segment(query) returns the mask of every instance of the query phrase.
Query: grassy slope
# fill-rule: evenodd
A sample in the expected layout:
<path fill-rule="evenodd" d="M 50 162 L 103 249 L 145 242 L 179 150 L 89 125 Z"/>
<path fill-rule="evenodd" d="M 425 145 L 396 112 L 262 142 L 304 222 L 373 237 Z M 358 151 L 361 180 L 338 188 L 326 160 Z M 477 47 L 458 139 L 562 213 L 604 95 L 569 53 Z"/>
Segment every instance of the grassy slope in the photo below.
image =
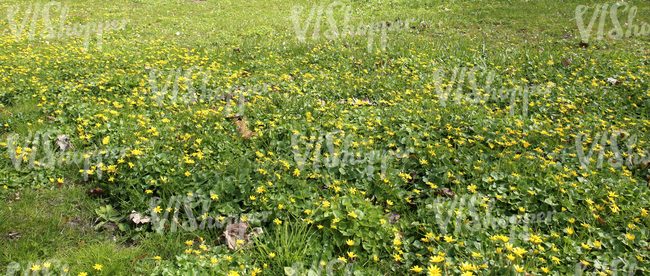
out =
<path fill-rule="evenodd" d="M 295 168 L 291 151 L 285 149 L 290 143 L 290 131 L 311 132 L 311 128 L 332 130 L 339 127 L 362 136 L 377 136 L 382 149 L 393 143 L 414 147 L 401 139 L 411 136 L 428 145 L 442 144 L 437 157 L 428 156 L 442 174 L 463 172 L 469 175 L 460 184 L 442 176 L 436 185 L 452 188 L 460 194 L 471 194 L 465 187 L 478 184 L 480 192 L 493 196 L 516 184 L 520 192 L 511 194 L 508 203 L 498 206 L 500 214 L 512 214 L 521 206 L 534 213 L 547 194 L 567 208 L 578 205 L 572 215 L 564 215 L 541 232 L 548 236 L 569 226 L 565 219 L 573 216 L 593 225 L 584 198 L 607 200 L 608 191 L 601 188 L 607 182 L 612 190 L 633 197 L 618 204 L 625 207 L 624 214 L 611 214 L 612 228 L 603 231 L 607 236 L 624 234 L 632 217 L 638 217 L 639 209 L 647 206 L 643 171 L 631 175 L 638 183 L 629 182 L 627 172 L 605 170 L 582 181 L 578 177 L 554 178 L 564 172 L 547 162 L 563 158 L 570 171 L 580 171 L 571 150 L 572 134 L 600 129 L 630 128 L 645 138 L 649 111 L 645 67 L 648 36 L 610 41 L 590 41 L 590 49 L 579 49 L 579 33 L 571 19 L 578 1 L 397 1 L 345 2 L 355 6 L 354 23 L 415 18 L 427 25 L 391 36 L 389 51 L 367 55 L 365 36 L 298 43 L 290 19 L 290 8 L 297 3 L 311 7 L 312 1 L 211 1 L 196 3 L 181 1 L 69 1 L 71 23 L 127 18 L 131 20 L 126 29 L 105 35 L 103 52 L 82 53 L 79 40 L 14 42 L 6 20 L 2 22 L 2 76 L 10 85 L 0 88 L 5 97 L 0 129 L 4 134 L 56 128 L 74 135 L 73 142 L 92 150 L 104 136 L 110 136 L 115 146 L 144 149 L 147 158 L 129 157 L 135 169 L 122 164 L 114 182 L 94 179 L 80 188 L 71 183 L 83 183 L 78 166 L 15 172 L 7 156 L 0 167 L 8 201 L 16 191 L 23 194 L 20 200 L 0 206 L 2 218 L 1 232 L 22 232 L 22 239 L 8 241 L 0 260 L 0 269 L 12 260 L 41 260 L 52 257 L 66 260 L 76 271 L 90 272 L 95 262 L 104 265 L 105 274 L 114 269 L 124 275 L 152 269 L 151 255 L 168 258 L 183 251 L 182 241 L 211 233 L 180 233 L 163 237 L 150 236 L 127 248 L 118 247 L 109 235 L 95 234 L 87 228 L 65 230 L 61 215 L 90 223 L 100 202 L 83 195 L 86 188 L 100 186 L 111 192 L 111 204 L 121 206 L 124 214 L 133 209 L 145 210 L 148 199 L 143 190 L 151 189 L 164 198 L 170 195 L 210 188 L 196 183 L 217 168 L 233 174 L 237 173 L 236 156 L 253 160 L 255 151 L 274 152 L 278 159 L 292 162 L 290 171 L 281 173 L 287 180 Z M 211 104 L 202 104 L 189 110 L 184 107 L 154 107 L 146 92 L 151 92 L 146 79 L 149 67 L 167 68 L 195 65 L 214 68 L 217 86 L 265 82 L 283 85 L 285 98 L 254 99 L 246 112 L 264 135 L 247 145 L 233 138 L 235 129 L 219 115 L 197 115 L 197 110 L 208 110 Z M 436 97 L 416 75 L 430 74 L 433 66 L 451 68 L 470 64 L 488 66 L 513 81 L 552 82 L 561 87 L 529 109 L 530 118 L 510 118 L 499 113 L 504 104 L 442 106 L 425 99 Z M 286 182 L 271 193 L 269 205 L 246 201 L 252 191 L 223 191 L 219 208 L 230 211 L 268 209 L 295 196 L 310 204 L 318 183 L 301 190 L 302 176 Z M 172 142 L 175 136 L 185 133 L 194 135 L 191 140 L 202 139 L 215 154 L 192 170 L 196 178 L 169 172 L 177 158 L 185 156 L 179 149 L 195 152 L 192 143 Z M 429 213 L 412 209 L 403 200 L 392 210 L 403 214 L 402 232 L 414 221 L 428 226 L 426 231 L 408 232 L 417 241 L 436 226 Z M 478 145 L 474 148 L 443 149 L 449 137 L 470 139 L 479 135 L 501 143 L 525 137 L 532 147 Z M 367 110 L 332 104 L 322 111 L 314 102 L 319 99 L 336 103 L 342 98 L 363 97 L 391 102 L 394 106 Z M 435 196 L 414 196 L 412 189 L 428 189 L 424 182 L 411 186 L 402 184 L 395 192 L 376 193 L 378 198 L 395 200 L 412 195 L 425 205 Z M 565 269 L 584 257 L 592 261 L 602 254 L 577 252 L 573 244 L 563 241 Z M 618 253 L 618 242 L 603 250 L 610 256 L 643 256 L 641 237 L 638 244 Z M 406 272 L 405 267 L 388 269 L 393 253 L 389 246 L 378 269 L 390 274 Z M 492 171 L 522 175 L 520 180 L 482 181 Z M 357 188 L 372 192 L 394 188 L 359 181 L 344 188 Z M 528 163 L 512 159 L 514 154 L 534 153 L 536 147 L 544 151 Z M 637 1 L 639 21 L 650 22 L 648 3 Z M 400 172 L 419 171 L 435 174 L 422 164 L 408 164 L 398 168 Z M 93 122 L 83 132 L 95 137 L 81 140 L 77 117 Z M 424 248 L 411 248 L 407 263 L 415 265 Z M 67 178 L 69 188 L 53 188 L 48 179 Z M 122 113 L 103 121 L 90 118 L 99 113 L 107 114 L 112 109 Z M 622 87 L 608 86 L 600 80 L 625 77 Z M 172 124 L 161 123 L 161 112 L 175 113 Z M 588 232 L 578 240 L 591 243 L 599 232 Z M 132 261 L 143 254 L 150 254 L 145 261 L 130 269 Z M 385 122 L 381 127 L 367 126 L 373 116 Z M 382 70 L 373 64 L 387 60 L 395 64 Z M 0 3 L 0 11 L 12 4 L 26 5 L 17 0 Z M 255 186 L 270 180 L 263 176 L 253 175 Z M 145 133 L 154 126 L 162 133 L 156 138 Z M 556 185 L 563 181 L 585 185 L 580 187 Z M 301 214 L 307 205 L 298 205 L 290 211 Z M 231 77 L 245 71 L 252 73 L 250 78 Z M 91 127 L 94 123 L 112 124 L 113 128 Z M 647 217 L 636 226 L 646 232 Z M 421 126 L 426 130 L 412 132 L 410 124 Z M 43 113 L 57 117 L 57 121 L 44 120 Z M 297 76 L 295 84 L 287 81 L 285 75 Z M 169 177 L 169 184 L 161 185 L 159 177 Z M 463 160 L 463 164 L 449 164 L 454 157 Z M 54 200 L 52 206 L 44 207 L 46 197 Z M 282 171 L 280 166 L 267 166 L 262 168 Z M 210 129 L 199 129 L 195 124 L 210 125 Z M 165 131 L 178 125 L 182 132 Z M 426 155 L 429 149 L 421 149 L 416 155 Z M 526 190 L 536 191 L 539 195 L 530 197 Z M 575 104 L 586 113 L 567 107 Z M 156 186 L 140 180 L 157 180 Z M 296 192 L 285 195 L 281 187 Z M 311 82 L 305 72 L 317 77 Z M 388 129 L 399 137 L 385 135 Z M 477 158 L 491 165 L 479 165 Z M 390 181 L 401 182 L 397 174 Z M 21 214 L 30 220 L 16 220 Z M 569 197 L 559 189 L 569 189 Z M 435 138 L 422 138 L 425 132 Z M 477 166 L 487 171 L 472 171 Z M 129 234 L 117 241 L 127 241 Z"/>

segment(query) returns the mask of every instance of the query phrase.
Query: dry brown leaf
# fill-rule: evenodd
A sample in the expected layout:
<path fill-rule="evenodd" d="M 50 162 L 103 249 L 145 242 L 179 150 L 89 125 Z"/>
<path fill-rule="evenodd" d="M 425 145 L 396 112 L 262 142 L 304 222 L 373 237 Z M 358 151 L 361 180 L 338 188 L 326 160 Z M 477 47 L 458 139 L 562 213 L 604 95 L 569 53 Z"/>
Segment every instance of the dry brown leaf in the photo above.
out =
<path fill-rule="evenodd" d="M 400 215 L 396 213 L 390 213 L 385 215 L 388 217 L 390 225 L 391 224 L 396 224 L 400 217 Z"/>
<path fill-rule="evenodd" d="M 610 78 L 612 77 L 606 79 L 608 80 L 606 81 L 610 81 L 609 82 L 613 84 L 611 85 L 616 85 L 621 83 L 620 81 L 614 78 Z"/>
<path fill-rule="evenodd" d="M 48 120 L 52 120 L 52 121 L 56 120 L 56 118 L 52 116 L 47 115 L 44 117 Z"/>
<path fill-rule="evenodd" d="M 134 264 L 139 260 L 143 258 L 149 254 L 144 254 L 140 256 L 133 261 L 132 264 L 131 268 L 133 268 Z"/>
<path fill-rule="evenodd" d="M 440 196 L 449 197 L 455 197 L 456 195 L 451 189 L 447 188 L 443 188 L 441 189 L 436 191 L 435 194 Z"/>
<path fill-rule="evenodd" d="M 237 244 L 237 240 L 246 240 L 246 231 L 250 224 L 243 222 L 239 223 L 229 223 L 224 231 L 222 235 L 226 240 L 226 243 L 229 249 L 235 250 L 240 246 Z"/>
<path fill-rule="evenodd" d="M 17 232 L 10 231 L 9 233 L 8 231 L 8 233 L 3 236 L 10 239 L 17 239 L 21 237 L 21 234 Z"/>
<path fill-rule="evenodd" d="M 247 124 L 247 116 L 244 116 L 243 120 L 238 121 L 234 121 L 237 126 L 237 132 L 244 137 L 244 140 L 248 140 L 253 136 L 257 134 L 253 132 L 248 129 Z"/>
<path fill-rule="evenodd" d="M 150 217 L 148 216 L 142 217 L 142 214 L 139 213 L 134 210 L 133 210 L 129 218 L 132 221 L 136 224 L 144 224 L 150 222 Z"/>
<path fill-rule="evenodd" d="M 59 148 L 60 151 L 65 151 L 69 149 L 70 149 L 74 150 L 74 146 L 70 143 L 68 135 L 61 135 L 57 136 L 57 144 Z"/>
<path fill-rule="evenodd" d="M 105 192 L 100 188 L 99 187 L 97 188 L 92 189 L 94 188 L 92 188 L 88 190 L 87 189 L 87 193 L 90 197 L 90 195 L 101 195 Z"/>

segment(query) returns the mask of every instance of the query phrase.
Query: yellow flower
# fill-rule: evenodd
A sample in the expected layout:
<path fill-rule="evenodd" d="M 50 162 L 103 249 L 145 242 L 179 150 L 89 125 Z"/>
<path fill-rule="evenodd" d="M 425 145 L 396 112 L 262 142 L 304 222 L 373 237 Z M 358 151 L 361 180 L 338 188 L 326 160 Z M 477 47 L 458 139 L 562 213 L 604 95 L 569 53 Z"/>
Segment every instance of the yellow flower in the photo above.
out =
<path fill-rule="evenodd" d="M 282 221 L 280 219 L 276 218 L 276 219 L 272 221 L 278 225 L 282 224 Z"/>
<path fill-rule="evenodd" d="M 293 173 L 294 176 L 299 176 L 300 174 L 300 170 L 299 169 L 295 169 Z"/>
<path fill-rule="evenodd" d="M 477 193 L 476 188 L 477 190 L 477 186 L 472 184 L 473 185 L 468 186 L 467 189 L 471 191 L 473 193 Z"/>
<path fill-rule="evenodd" d="M 352 246 L 356 243 L 352 240 L 347 239 L 349 240 L 346 241 L 347 245 Z"/>
<path fill-rule="evenodd" d="M 445 236 L 444 238 L 445 242 L 450 243 L 456 241 L 452 236 Z"/>
<path fill-rule="evenodd" d="M 387 204 L 391 206 L 395 204 L 390 200 L 387 200 Z"/>
<path fill-rule="evenodd" d="M 218 199 L 218 195 L 214 194 L 211 194 L 211 199 L 216 200 L 214 199 Z"/>
<path fill-rule="evenodd" d="M 514 265 L 515 268 L 517 272 L 524 272 L 524 268 L 518 265 Z"/>
<path fill-rule="evenodd" d="M 351 259 L 357 257 L 354 252 L 347 252 L 347 254 Z"/>
<path fill-rule="evenodd" d="M 159 260 L 163 259 L 159 256 L 156 256 L 152 258 L 155 260 Z"/>
<path fill-rule="evenodd" d="M 349 216 L 355 218 L 357 218 L 357 215 L 354 213 L 353 212 L 349 212 L 348 215 Z"/>
<path fill-rule="evenodd" d="M 544 273 L 549 273 L 550 271 L 547 267 L 543 267 L 541 268 Z"/>
<path fill-rule="evenodd" d="M 160 213 L 162 210 L 163 209 L 159 206 L 158 206 L 153 210 L 157 213 Z"/>
<path fill-rule="evenodd" d="M 603 244 L 602 243 L 598 241 L 594 241 L 593 244 L 595 247 L 599 247 Z"/>
<path fill-rule="evenodd" d="M 635 239 L 635 235 L 628 233 L 627 232 L 626 236 L 628 240 L 633 240 Z"/>
<path fill-rule="evenodd" d="M 103 266 L 98 264 L 96 264 L 92 267 L 96 270 L 101 271 Z"/>
<path fill-rule="evenodd" d="M 553 262 L 556 262 L 556 264 L 560 264 L 561 260 L 558 258 L 554 256 L 551 258 Z"/>
<path fill-rule="evenodd" d="M 484 257 L 479 253 L 478 253 L 472 252 L 472 256 L 476 258 L 479 258 Z"/>
<path fill-rule="evenodd" d="M 571 227 L 567 227 L 566 230 L 569 235 L 573 234 L 574 232 L 574 231 Z"/>
<path fill-rule="evenodd" d="M 433 265 L 428 267 L 428 271 L 427 272 L 429 276 L 440 276 L 441 274 L 441 270 L 436 266 Z"/>
<path fill-rule="evenodd" d="M 154 192 L 151 190 L 146 190 L 145 193 L 150 194 Z"/>
<path fill-rule="evenodd" d="M 269 256 L 271 258 L 273 258 L 277 255 L 274 253 L 270 253 Z"/>
<path fill-rule="evenodd" d="M 185 242 L 188 246 L 191 246 L 193 243 L 193 241 L 191 240 L 189 240 Z"/>
<path fill-rule="evenodd" d="M 32 271 L 37 271 L 41 269 L 40 266 L 41 265 L 34 265 L 29 269 Z"/>
<path fill-rule="evenodd" d="M 279 210 L 281 210 L 285 207 L 281 204 L 279 204 L 278 207 Z"/>
<path fill-rule="evenodd" d="M 445 257 L 441 256 L 431 256 L 431 258 L 429 260 L 430 262 L 435 263 L 443 262 L 445 259 Z"/>
<path fill-rule="evenodd" d="M 416 273 L 420 273 L 419 272 L 423 271 L 423 268 L 420 268 L 420 267 L 416 265 L 417 266 L 415 266 L 412 268 L 410 270 Z"/>
<path fill-rule="evenodd" d="M 83 272 L 82 272 L 77 275 L 79 276 L 87 276 L 87 273 Z"/>
<path fill-rule="evenodd" d="M 521 256 L 526 253 L 528 252 L 524 249 L 518 247 L 514 249 L 513 252 L 514 253 L 519 256 Z"/>

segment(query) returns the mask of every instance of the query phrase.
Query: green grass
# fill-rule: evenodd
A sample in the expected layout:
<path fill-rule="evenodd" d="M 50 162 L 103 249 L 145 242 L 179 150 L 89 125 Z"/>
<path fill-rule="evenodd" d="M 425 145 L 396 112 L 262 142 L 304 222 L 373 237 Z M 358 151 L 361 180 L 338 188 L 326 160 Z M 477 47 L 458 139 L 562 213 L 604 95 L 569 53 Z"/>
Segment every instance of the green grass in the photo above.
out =
<path fill-rule="evenodd" d="M 344 260 L 364 275 L 421 275 L 436 264 L 443 275 L 459 275 L 472 269 L 475 275 L 572 275 L 580 260 L 589 263 L 588 273 L 611 265 L 614 259 L 625 259 L 624 272 L 635 262 L 637 276 L 646 273 L 650 171 L 646 165 L 597 168 L 598 150 L 588 170 L 581 169 L 575 142 L 576 134 L 585 133 L 583 147 L 587 153 L 598 134 L 622 129 L 638 136 L 634 149 L 625 135 L 618 138 L 619 152 L 648 152 L 650 97 L 648 90 L 648 36 L 596 40 L 597 20 L 587 45 L 582 45 L 574 10 L 586 1 L 341 1 L 351 6 L 350 25 L 413 20 L 407 30 L 388 32 L 387 49 L 381 50 L 377 34 L 369 52 L 367 36 L 343 36 L 326 39 L 328 2 L 300 1 L 196 1 L 172 0 L 66 1 L 70 24 L 129 19 L 124 29 L 104 33 L 101 52 L 94 36 L 85 50 L 82 37 L 65 37 L 59 40 L 15 40 L 5 14 L 10 5 L 20 5 L 15 19 L 21 23 L 28 3 L 12 0 L 0 3 L 0 80 L 0 200 L 0 272 L 12 262 L 42 262 L 53 258 L 69 265 L 72 276 L 84 272 L 90 275 L 184 275 L 202 272 L 212 275 L 280 275 L 297 260 L 306 264 Z M 150 224 L 139 225 L 124 219 L 113 229 L 94 229 L 99 217 L 96 210 L 109 204 L 127 219 L 133 210 L 149 217 L 152 213 L 151 198 L 159 197 L 163 215 L 171 197 L 190 194 L 205 200 L 191 202 L 192 216 L 200 221 L 244 213 L 271 212 L 266 220 L 249 219 L 250 226 L 265 229 L 254 250 L 228 250 L 221 241 L 222 228 L 156 233 Z M 174 103 L 168 98 L 158 107 L 148 80 L 151 68 L 163 71 L 156 81 L 161 85 L 172 68 L 186 69 L 196 65 L 210 71 L 209 89 L 269 84 L 267 91 L 253 91 L 244 96 L 248 130 L 258 134 L 245 141 L 224 110 L 229 103 L 235 109 L 237 100 L 227 102 L 215 99 L 194 104 Z M 9 158 L 8 136 L 17 132 L 23 140 L 28 134 L 51 129 L 67 135 L 78 153 L 124 148 L 125 156 L 102 159 L 105 167 L 101 178 L 94 171 L 85 182 L 82 163 L 51 167 L 25 164 L 17 171 Z M 526 115 L 522 115 L 523 96 L 517 95 L 514 116 L 510 116 L 510 98 L 476 103 L 470 101 L 441 103 L 436 89 L 453 85 L 452 70 L 482 66 L 477 78 L 478 88 L 486 90 L 486 71 L 495 72 L 494 89 L 531 85 L 551 86 L 549 93 L 530 97 Z M 336 131 L 332 141 L 342 158 L 347 136 L 357 160 L 388 149 L 411 149 L 406 157 L 390 158 L 383 177 L 380 160 L 370 160 L 374 178 L 367 178 L 368 164 L 348 164 L 330 168 L 312 166 L 328 151 L 327 138 L 299 164 L 300 155 L 324 133 Z M 477 233 L 466 229 L 477 211 L 482 221 L 488 205 L 491 217 L 558 212 L 549 222 L 534 224 L 531 229 L 482 227 Z M 291 12 L 295 4 L 303 6 L 299 24 L 304 24 L 313 5 L 324 4 L 320 38 L 311 40 L 314 18 L 303 43 L 297 39 Z M 462 207 L 440 201 L 447 187 L 462 199 L 480 193 L 488 204 Z M 443 204 L 452 216 L 449 233 L 440 231 L 435 204 Z M 650 22 L 650 4 L 645 1 L 627 2 L 637 8 L 635 24 Z M 615 150 L 607 143 L 603 159 L 616 158 Z M 86 195 L 88 189 L 100 187 L 105 193 L 100 197 Z M 349 105 L 352 100 L 366 97 L 372 105 Z M 181 204 L 178 223 L 191 219 Z M 467 96 L 474 92 L 466 80 L 460 93 Z M 342 32 L 343 13 L 332 14 Z M 437 68 L 446 72 L 440 82 L 433 77 Z M 614 26 L 609 15 L 604 26 L 605 34 Z M 203 77 L 195 75 L 192 85 L 199 89 Z M 397 222 L 389 223 L 388 213 L 401 215 Z M 627 23 L 627 13 L 619 9 L 619 21 Z M 181 82 L 178 98 L 190 92 Z M 36 31 L 47 25 L 39 16 Z M 590 8 L 583 19 L 588 23 L 594 8 Z M 60 10 L 52 9 L 55 26 Z M 17 232 L 21 236 L 14 239 L 5 234 Z M 209 201 L 208 215 L 201 213 Z"/>

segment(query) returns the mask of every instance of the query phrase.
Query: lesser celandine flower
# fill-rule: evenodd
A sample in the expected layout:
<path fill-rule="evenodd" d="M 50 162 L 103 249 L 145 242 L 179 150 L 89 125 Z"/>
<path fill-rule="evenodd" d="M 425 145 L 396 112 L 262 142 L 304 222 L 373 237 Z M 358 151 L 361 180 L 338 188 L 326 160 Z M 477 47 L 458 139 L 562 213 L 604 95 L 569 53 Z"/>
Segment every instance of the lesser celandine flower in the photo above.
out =
<path fill-rule="evenodd" d="M 427 272 L 428 276 L 439 276 L 441 275 L 441 271 L 438 267 L 437 265 L 432 265 L 427 268 L 428 271 Z"/>

